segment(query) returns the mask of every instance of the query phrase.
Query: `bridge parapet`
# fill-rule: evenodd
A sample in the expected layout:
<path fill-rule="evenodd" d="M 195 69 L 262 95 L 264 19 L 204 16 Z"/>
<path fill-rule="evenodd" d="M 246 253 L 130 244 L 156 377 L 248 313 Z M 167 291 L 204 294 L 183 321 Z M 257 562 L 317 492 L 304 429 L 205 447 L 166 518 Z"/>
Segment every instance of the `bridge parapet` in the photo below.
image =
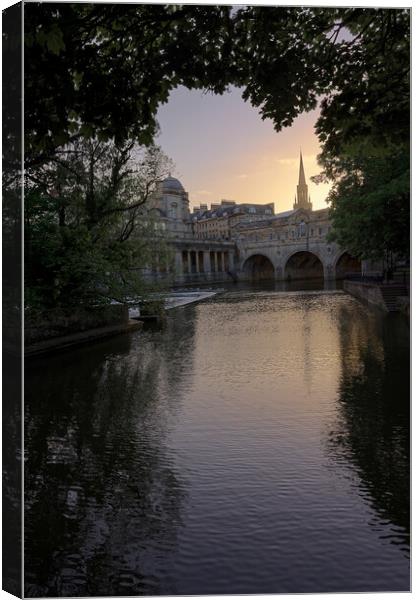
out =
<path fill-rule="evenodd" d="M 296 254 L 299 258 L 311 256 L 311 262 L 314 258 L 322 267 L 322 276 L 326 279 L 332 279 L 335 277 L 337 260 L 343 253 L 336 243 L 329 242 L 325 239 L 320 240 L 298 239 L 287 242 L 276 240 L 266 240 L 242 242 L 237 243 L 238 257 L 238 275 L 243 279 L 248 279 L 248 271 L 245 266 L 252 257 L 257 256 L 263 256 L 271 262 L 274 270 L 274 278 L 278 280 L 285 279 L 289 276 L 287 265 Z M 307 269 L 305 275 L 308 277 Z"/>

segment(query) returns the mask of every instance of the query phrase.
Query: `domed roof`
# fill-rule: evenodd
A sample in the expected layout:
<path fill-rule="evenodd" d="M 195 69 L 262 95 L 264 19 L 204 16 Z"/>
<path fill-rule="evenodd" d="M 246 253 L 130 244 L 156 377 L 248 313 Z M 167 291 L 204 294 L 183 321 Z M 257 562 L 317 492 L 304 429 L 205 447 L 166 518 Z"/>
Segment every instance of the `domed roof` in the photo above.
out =
<path fill-rule="evenodd" d="M 184 192 L 184 188 L 179 180 L 170 176 L 168 177 L 162 181 L 162 187 L 163 191 L 168 190 L 175 190 L 180 192 Z"/>

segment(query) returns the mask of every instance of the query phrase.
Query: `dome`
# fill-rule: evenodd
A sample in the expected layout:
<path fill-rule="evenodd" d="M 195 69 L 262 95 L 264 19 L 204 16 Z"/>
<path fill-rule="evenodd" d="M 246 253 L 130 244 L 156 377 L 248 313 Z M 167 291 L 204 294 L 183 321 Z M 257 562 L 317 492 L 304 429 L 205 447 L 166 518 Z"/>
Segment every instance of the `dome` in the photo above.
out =
<path fill-rule="evenodd" d="M 179 180 L 170 176 L 168 177 L 162 181 L 162 190 L 165 191 L 170 190 L 174 190 L 178 192 L 184 192 L 184 188 Z"/>

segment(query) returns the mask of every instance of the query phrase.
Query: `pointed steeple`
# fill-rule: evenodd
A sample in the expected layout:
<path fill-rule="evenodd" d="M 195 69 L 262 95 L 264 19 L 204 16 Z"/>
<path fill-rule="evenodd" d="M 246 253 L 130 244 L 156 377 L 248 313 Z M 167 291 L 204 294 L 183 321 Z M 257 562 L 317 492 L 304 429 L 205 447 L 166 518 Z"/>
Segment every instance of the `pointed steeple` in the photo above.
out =
<path fill-rule="evenodd" d="M 293 206 L 294 209 L 299 209 L 312 210 L 312 204 L 308 192 L 308 187 L 306 183 L 301 148 L 300 150 L 299 178 L 297 188 L 297 192 L 295 202 Z"/>
<path fill-rule="evenodd" d="M 298 184 L 301 185 L 306 185 L 306 183 L 304 171 L 302 155 L 301 148 L 300 151 L 300 156 L 299 175 L 299 180 Z"/>

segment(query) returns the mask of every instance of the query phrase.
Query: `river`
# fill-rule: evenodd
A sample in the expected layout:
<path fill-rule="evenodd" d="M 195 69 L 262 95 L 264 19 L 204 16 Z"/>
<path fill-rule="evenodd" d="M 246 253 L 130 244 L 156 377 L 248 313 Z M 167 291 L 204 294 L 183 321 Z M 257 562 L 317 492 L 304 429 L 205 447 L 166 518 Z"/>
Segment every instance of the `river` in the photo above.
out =
<path fill-rule="evenodd" d="M 383 315 L 338 290 L 294 291 L 236 287 L 211 300 L 170 311 L 166 325 L 26 362 L 25 586 L 27 596 L 58 596 L 381 591 L 409 590 L 409 327 L 402 315 Z"/>

